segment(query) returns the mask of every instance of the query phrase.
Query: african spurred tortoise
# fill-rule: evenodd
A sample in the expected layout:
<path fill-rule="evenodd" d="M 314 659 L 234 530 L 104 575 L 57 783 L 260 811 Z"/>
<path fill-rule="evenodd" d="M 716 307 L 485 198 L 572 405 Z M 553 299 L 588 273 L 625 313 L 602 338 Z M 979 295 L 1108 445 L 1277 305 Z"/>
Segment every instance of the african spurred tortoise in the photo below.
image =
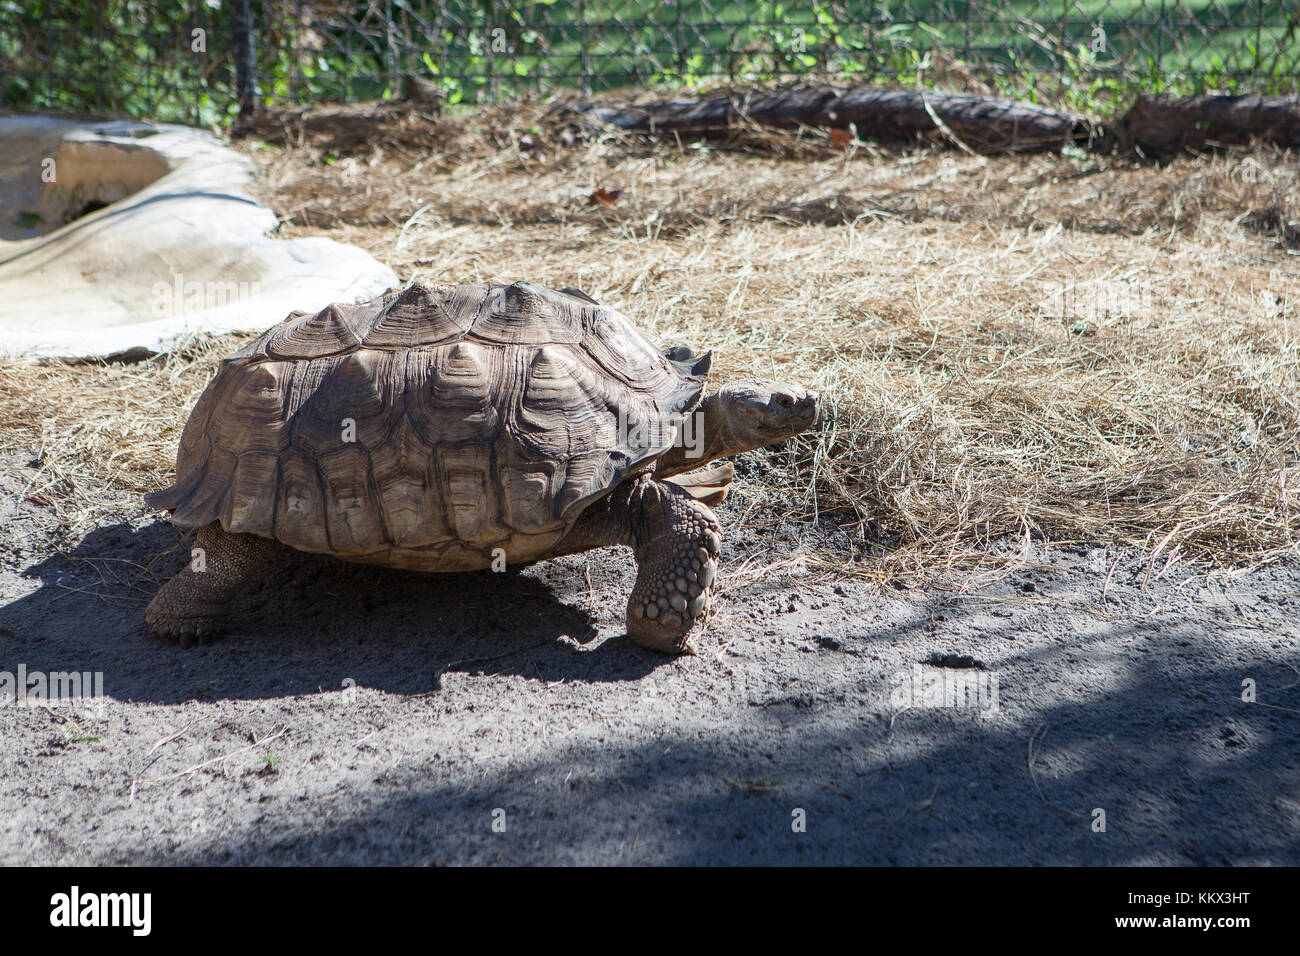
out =
<path fill-rule="evenodd" d="M 282 544 L 351 561 L 432 572 L 501 568 L 611 545 L 632 547 L 639 570 L 627 609 L 627 632 L 637 643 L 666 653 L 690 650 L 690 629 L 710 613 L 720 543 L 719 524 L 708 504 L 721 500 L 733 475 L 730 464 L 697 470 L 719 458 L 778 442 L 807 429 L 816 417 L 817 395 L 796 385 L 754 380 L 730 384 L 703 399 L 710 358 L 679 347 L 660 352 L 622 315 L 575 290 L 557 292 L 523 281 L 510 285 L 415 285 L 361 304 L 331 306 L 316 314 L 294 313 L 223 363 L 192 412 L 179 443 L 175 484 L 146 498 L 181 527 L 197 527 L 201 557 L 164 585 L 145 611 L 152 632 L 189 642 L 221 630 L 236 591 Z"/>

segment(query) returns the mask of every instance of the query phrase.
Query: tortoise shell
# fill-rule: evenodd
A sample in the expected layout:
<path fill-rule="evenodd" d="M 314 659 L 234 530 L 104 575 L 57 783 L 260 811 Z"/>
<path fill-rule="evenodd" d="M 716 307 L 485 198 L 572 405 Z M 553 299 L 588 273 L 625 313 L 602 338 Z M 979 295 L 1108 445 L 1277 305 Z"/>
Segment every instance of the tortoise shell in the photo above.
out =
<path fill-rule="evenodd" d="M 544 558 L 587 506 L 671 447 L 677 424 L 699 404 L 710 359 L 679 348 L 661 354 L 625 317 L 576 293 L 561 293 L 523 282 L 508 285 L 416 285 L 355 305 L 333 305 L 315 314 L 294 313 L 224 362 L 192 411 L 179 445 L 175 484 L 146 498 L 152 507 L 172 511 L 176 524 L 194 527 L 218 521 L 225 530 L 269 537 L 300 550 L 389 566 L 434 571 L 483 569 L 502 553 L 511 564 Z"/>

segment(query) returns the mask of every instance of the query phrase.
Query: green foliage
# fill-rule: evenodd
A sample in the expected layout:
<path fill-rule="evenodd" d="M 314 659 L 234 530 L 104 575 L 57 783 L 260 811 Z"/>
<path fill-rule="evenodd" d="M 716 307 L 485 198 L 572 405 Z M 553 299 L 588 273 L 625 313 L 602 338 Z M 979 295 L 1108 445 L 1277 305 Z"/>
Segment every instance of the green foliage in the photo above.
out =
<path fill-rule="evenodd" d="M 224 75 L 211 76 L 214 12 L 204 4 L 165 0 L 0 0 L 0 102 L 17 109 L 119 113 L 204 123 L 221 122 L 234 113 Z M 207 31 L 200 38 L 193 34 L 196 29 Z M 194 48 L 206 45 L 209 53 Z"/>
<path fill-rule="evenodd" d="M 1108 115 L 1136 90 L 1176 93 L 1295 90 L 1300 72 L 1300 12 L 1277 12 L 1257 36 L 1253 6 L 1238 8 L 1239 25 L 1224 27 L 1213 7 L 1180 13 L 1180 23 L 1152 23 L 1141 0 L 1108 0 L 1106 14 L 1107 47 L 1091 49 L 1088 24 L 1076 19 L 1061 29 L 1059 4 L 1038 0 L 976 0 L 952 5 L 941 20 L 924 0 L 716 0 L 657 5 L 639 0 L 394 0 L 392 34 L 382 19 L 384 5 L 352 0 L 317 7 L 288 0 L 253 0 L 259 92 L 267 106 L 396 96 L 401 72 L 417 72 L 441 87 L 452 107 L 532 90 L 582 84 L 603 90 L 632 85 L 694 88 L 718 79 L 761 84 L 813 76 L 858 83 L 943 84 L 954 66 L 983 79 L 1004 94 L 1052 102 L 1079 112 Z M 20 110 L 102 111 L 205 124 L 228 123 L 237 113 L 230 25 L 231 0 L 0 0 L 0 105 Z M 192 50 L 192 30 L 206 29 L 207 51 Z M 302 10 L 315 19 L 296 20 Z"/>

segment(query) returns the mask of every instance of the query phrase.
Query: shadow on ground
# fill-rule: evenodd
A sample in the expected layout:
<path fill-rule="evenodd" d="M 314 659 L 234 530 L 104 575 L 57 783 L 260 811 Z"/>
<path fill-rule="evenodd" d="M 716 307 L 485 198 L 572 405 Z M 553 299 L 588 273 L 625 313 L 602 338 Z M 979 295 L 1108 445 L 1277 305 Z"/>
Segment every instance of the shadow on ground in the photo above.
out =
<path fill-rule="evenodd" d="M 622 639 L 604 643 L 596 653 L 575 653 L 598 634 L 590 615 L 558 599 L 547 579 L 574 571 L 545 565 L 522 572 L 430 575 L 357 565 L 285 549 L 238 597 L 227 633 L 205 645 L 183 649 L 173 642 L 152 638 L 143 622 L 143 609 L 159 584 L 181 568 L 191 540 L 162 523 L 135 530 L 123 523 L 91 531 L 69 554 L 53 554 L 27 570 L 23 577 L 40 579 L 41 587 L 0 609 L 0 662 L 21 660 L 30 671 L 102 671 L 111 676 L 107 691 L 114 699 L 169 704 L 194 699 L 255 699 L 339 687 L 336 675 L 345 674 L 358 686 L 401 695 L 430 691 L 434 672 L 487 668 L 490 673 L 517 673 L 549 680 L 636 680 L 665 660 Z"/>
<path fill-rule="evenodd" d="M 673 732 L 629 746 L 605 741 L 557 750 L 545 760 L 490 779 L 445 781 L 446 767 L 417 763 L 386 781 L 388 792 L 267 841 L 265 831 L 182 854 L 185 862 L 209 864 L 300 862 L 431 864 L 489 863 L 868 864 L 1232 865 L 1300 862 L 1300 799 L 1295 716 L 1235 702 L 1240 672 L 1211 666 L 1178 678 L 1188 692 L 1170 694 L 1171 675 L 1160 669 L 1136 670 L 1119 687 L 1035 710 L 1033 729 L 969 717 L 923 715 L 891 744 L 885 716 L 864 716 L 860 723 L 831 719 L 830 700 L 860 697 L 856 685 L 831 690 L 820 702 L 754 713 L 760 728 L 687 734 Z M 1031 776 L 1027 751 L 1030 738 L 1040 743 Z"/>

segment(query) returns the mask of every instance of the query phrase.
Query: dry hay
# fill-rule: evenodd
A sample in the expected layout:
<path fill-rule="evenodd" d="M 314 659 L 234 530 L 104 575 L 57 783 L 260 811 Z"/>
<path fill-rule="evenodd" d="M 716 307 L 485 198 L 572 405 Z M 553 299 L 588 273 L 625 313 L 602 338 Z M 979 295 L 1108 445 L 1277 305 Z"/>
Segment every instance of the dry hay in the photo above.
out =
<path fill-rule="evenodd" d="M 1163 562 L 1190 556 L 1239 567 L 1295 552 L 1300 524 L 1300 434 L 1298 333 L 1300 190 L 1293 157 L 1268 150 L 1184 158 L 1162 167 L 1083 155 L 983 158 L 929 149 L 886 152 L 861 142 L 843 148 L 812 132 L 744 135 L 724 149 L 611 135 L 567 148 L 538 104 L 450 119 L 403 119 L 403 139 L 349 135 L 349 149 L 321 133 L 246 143 L 267 176 L 262 188 L 286 235 L 324 235 L 359 244 L 393 266 L 404 281 L 530 280 L 557 287 L 573 285 L 634 317 L 657 341 L 716 350 L 718 380 L 756 374 L 792 378 L 823 392 L 826 410 L 821 428 L 766 459 L 758 499 L 795 518 L 819 514 L 855 531 L 858 543 L 822 557 L 841 570 L 875 578 L 970 584 L 972 571 L 997 574 L 1015 560 L 993 546 L 1008 535 L 1144 546 Z M 27 494 L 48 494 L 76 526 L 95 518 L 93 488 L 145 491 L 167 483 L 178 430 L 220 357 L 237 342 L 230 338 L 137 366 L 0 366 L 0 431 L 6 444 L 39 450 L 43 467 Z M 411 129 L 438 130 L 421 153 Z M 740 520 L 762 525 L 771 516 L 751 507 Z"/>

